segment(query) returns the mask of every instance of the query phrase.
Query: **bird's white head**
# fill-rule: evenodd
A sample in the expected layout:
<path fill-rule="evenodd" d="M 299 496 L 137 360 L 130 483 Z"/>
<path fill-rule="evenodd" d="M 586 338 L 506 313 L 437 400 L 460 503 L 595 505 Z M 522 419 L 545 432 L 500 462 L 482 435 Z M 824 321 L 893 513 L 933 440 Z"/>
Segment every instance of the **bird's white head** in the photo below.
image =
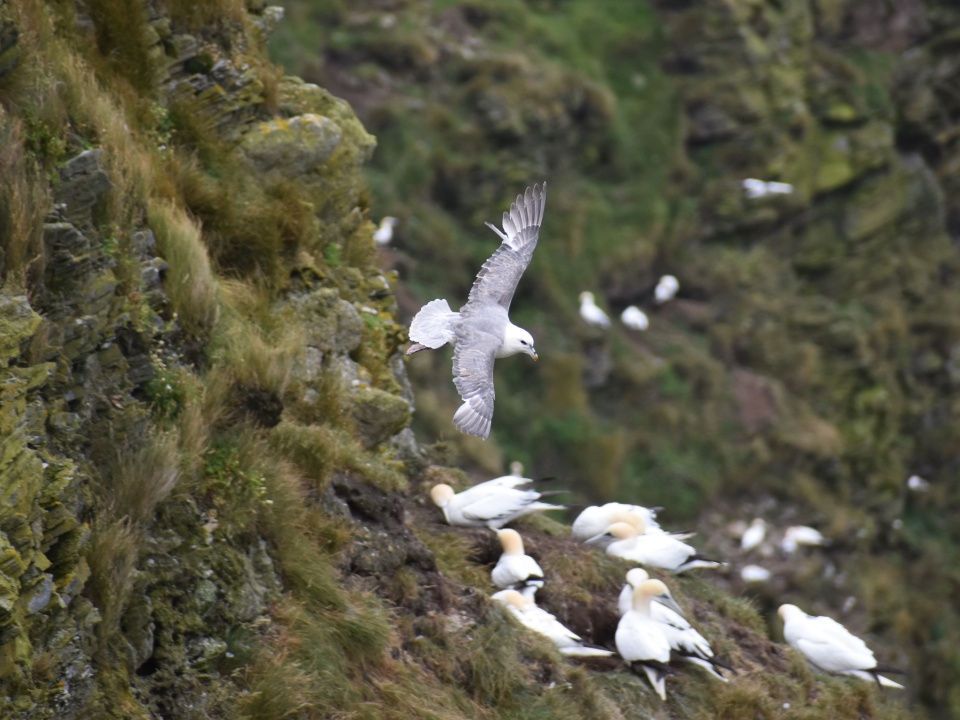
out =
<path fill-rule="evenodd" d="M 778 614 L 783 622 L 787 622 L 792 617 L 796 617 L 804 613 L 796 606 L 791 604 L 784 604 L 779 607 Z"/>
<path fill-rule="evenodd" d="M 515 477 L 524 477 L 524 465 L 519 461 L 512 461 L 509 466 L 510 474 Z"/>
<path fill-rule="evenodd" d="M 509 322 L 504 332 L 504 338 L 496 357 L 505 357 L 520 353 L 524 353 L 530 355 L 534 360 L 538 360 L 538 355 L 535 349 L 533 339 L 530 333 L 526 330 Z"/>
<path fill-rule="evenodd" d="M 634 568 L 626 573 L 626 582 L 635 589 L 643 582 L 649 579 L 649 575 L 647 571 L 641 568 Z"/>
<path fill-rule="evenodd" d="M 579 300 L 581 304 L 594 304 L 594 296 L 592 292 L 586 291 L 582 291 L 579 296 Z"/>
<path fill-rule="evenodd" d="M 524 555 L 523 541 L 520 535 L 517 531 L 510 529 L 502 529 L 496 532 L 504 554 L 509 555 Z"/>
<path fill-rule="evenodd" d="M 439 484 L 430 489 L 430 496 L 435 505 L 442 508 L 454 497 L 455 493 L 451 486 L 444 484 Z"/>
<path fill-rule="evenodd" d="M 398 222 L 398 218 L 390 216 L 384 216 L 381 221 L 381 227 L 395 227 Z"/>

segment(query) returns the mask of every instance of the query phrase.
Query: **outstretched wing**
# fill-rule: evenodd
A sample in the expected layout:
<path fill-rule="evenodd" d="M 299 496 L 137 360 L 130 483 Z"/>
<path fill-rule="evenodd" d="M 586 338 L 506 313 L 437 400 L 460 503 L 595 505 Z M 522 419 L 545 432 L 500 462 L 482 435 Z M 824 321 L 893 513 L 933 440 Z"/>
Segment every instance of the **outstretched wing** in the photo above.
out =
<path fill-rule="evenodd" d="M 541 187 L 537 185 L 527 189 L 511 206 L 509 211 L 503 214 L 503 232 L 490 223 L 485 223 L 500 236 L 503 242 L 493 255 L 482 266 L 470 291 L 466 307 L 473 303 L 495 302 L 505 309 L 508 309 L 520 278 L 531 260 L 537 242 L 544 211 L 546 195 L 546 183 Z"/>
<path fill-rule="evenodd" d="M 480 324 L 464 322 L 458 330 L 453 360 L 453 379 L 463 403 L 454 416 L 453 422 L 460 431 L 485 439 L 489 436 L 493 415 L 495 394 L 493 372 L 496 353 L 502 342 L 502 335 L 489 332 Z"/>

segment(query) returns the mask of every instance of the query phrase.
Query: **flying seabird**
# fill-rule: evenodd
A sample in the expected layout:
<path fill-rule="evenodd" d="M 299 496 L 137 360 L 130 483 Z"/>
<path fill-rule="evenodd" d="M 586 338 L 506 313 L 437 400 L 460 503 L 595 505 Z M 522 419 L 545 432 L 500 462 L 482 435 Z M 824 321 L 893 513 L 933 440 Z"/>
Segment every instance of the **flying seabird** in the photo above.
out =
<path fill-rule="evenodd" d="M 430 490 L 430 498 L 443 512 L 447 523 L 454 526 L 481 527 L 497 530 L 518 517 L 532 512 L 561 509 L 565 507 L 538 501 L 545 495 L 533 490 L 521 489 L 529 480 L 512 476 L 504 476 L 472 487 L 458 494 L 447 484 L 438 484 Z"/>
<path fill-rule="evenodd" d="M 532 601 L 537 590 L 544 585 L 544 574 L 538 563 L 524 551 L 523 541 L 519 533 L 511 529 L 500 529 L 497 533 L 503 552 L 492 572 L 493 583 L 500 588 L 517 590 Z"/>
<path fill-rule="evenodd" d="M 580 305 L 579 312 L 582 319 L 589 325 L 599 327 L 606 328 L 610 328 L 610 321 L 608 316 L 600 307 L 595 304 L 593 293 L 586 291 L 580 293 L 579 297 Z"/>
<path fill-rule="evenodd" d="M 615 522 L 607 528 L 605 532 L 586 541 L 590 543 L 609 541 L 605 551 L 608 555 L 624 558 L 647 566 L 678 573 L 697 568 L 720 566 L 724 563 L 701 557 L 695 548 L 681 541 L 681 537 L 667 533 L 653 534 L 642 534 L 635 525 L 622 522 Z"/>
<path fill-rule="evenodd" d="M 377 245 L 382 246 L 386 246 L 392 241 L 394 228 L 398 222 L 398 218 L 387 216 L 382 219 L 378 228 L 374 233 L 373 238 Z"/>
<path fill-rule="evenodd" d="M 725 682 L 729 681 L 718 671 L 717 666 L 726 667 L 713 659 L 714 654 L 708 642 L 687 620 L 669 590 L 652 598 L 650 605 L 650 617 L 659 627 L 670 645 L 672 653 L 681 659 L 704 668 L 712 675 Z M 622 618 L 632 607 L 634 590 L 642 583 L 650 579 L 648 573 L 641 568 L 634 568 L 626 574 L 627 583 L 622 590 L 618 602 L 618 608 Z"/>
<path fill-rule="evenodd" d="M 659 280 L 654 292 L 656 304 L 662 304 L 674 298 L 679 289 L 679 282 L 675 276 L 671 275 L 664 275 Z"/>
<path fill-rule="evenodd" d="M 620 619 L 615 635 L 615 642 L 618 652 L 635 672 L 638 667 L 643 669 L 652 686 L 662 700 L 666 700 L 665 678 L 668 673 L 667 664 L 670 660 L 671 647 L 659 624 L 651 618 L 651 599 L 656 598 L 663 598 L 665 602 L 668 591 L 665 585 L 659 580 L 644 580 L 632 591 L 631 608 Z"/>
<path fill-rule="evenodd" d="M 609 657 L 615 653 L 605 649 L 584 644 L 581 638 L 563 625 L 550 613 L 536 605 L 533 600 L 514 590 L 508 589 L 496 593 L 491 597 L 505 606 L 510 613 L 525 627 L 550 639 L 557 647 L 561 654 L 571 657 Z"/>
<path fill-rule="evenodd" d="M 622 312 L 620 317 L 622 322 L 629 328 L 640 331 L 648 330 L 649 324 L 649 320 L 646 314 L 636 306 L 631 305 Z"/>
<path fill-rule="evenodd" d="M 453 418 L 454 425 L 462 432 L 486 439 L 491 429 L 495 395 L 493 369 L 495 359 L 521 353 L 538 358 L 531 333 L 511 323 L 508 316 L 510 304 L 519 280 L 531 260 L 537 241 L 545 207 L 546 187 L 546 182 L 542 187 L 535 185 L 519 197 L 503 215 L 503 232 L 490 223 L 486 223 L 502 240 L 502 244 L 483 265 L 470 291 L 467 302 L 458 312 L 453 312 L 445 299 L 436 299 L 426 304 L 413 319 L 409 334 L 414 343 L 407 351 L 407 355 L 429 348 L 435 349 L 449 343 L 454 346 L 453 369 L 454 382 L 463 402 Z"/>
<path fill-rule="evenodd" d="M 784 623 L 784 636 L 790 646 L 800 651 L 813 666 L 825 672 L 851 675 L 886 687 L 903 688 L 900 684 L 880 675 L 879 672 L 898 673 L 902 671 L 887 667 L 878 667 L 874 654 L 861 639 L 853 635 L 842 625 L 830 618 L 823 616 L 809 616 L 793 604 L 783 604 L 777 611 Z"/>

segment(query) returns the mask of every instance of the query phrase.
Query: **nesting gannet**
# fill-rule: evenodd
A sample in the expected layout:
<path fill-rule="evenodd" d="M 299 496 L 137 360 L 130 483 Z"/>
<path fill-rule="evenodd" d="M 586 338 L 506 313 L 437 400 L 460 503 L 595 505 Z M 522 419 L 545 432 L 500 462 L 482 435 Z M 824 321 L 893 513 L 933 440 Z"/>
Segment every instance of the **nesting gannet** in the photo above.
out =
<path fill-rule="evenodd" d="M 452 420 L 460 431 L 485 439 L 489 436 L 493 417 L 495 394 L 493 368 L 496 359 L 522 353 L 538 358 L 531 333 L 511 323 L 508 315 L 510 304 L 520 278 L 530 262 L 537 243 L 545 206 L 546 186 L 544 182 L 542 189 L 536 185 L 517 198 L 503 218 L 503 232 L 487 223 L 502 239 L 502 244 L 483 265 L 470 291 L 467 302 L 458 312 L 453 312 L 445 299 L 436 299 L 423 306 L 411 323 L 410 338 L 415 342 L 407 351 L 407 355 L 429 348 L 435 349 L 449 343 L 454 346 L 453 369 L 454 382 L 463 402 Z"/>
<path fill-rule="evenodd" d="M 655 300 L 657 304 L 662 304 L 674 298 L 679 289 L 679 282 L 675 276 L 669 275 L 664 275 L 659 280 L 654 292 Z"/>
<path fill-rule="evenodd" d="M 780 545 L 781 550 L 787 555 L 791 555 L 797 550 L 800 545 L 817 546 L 829 544 L 829 541 L 816 529 L 806 526 L 790 526 L 785 531 L 782 539 Z"/>
<path fill-rule="evenodd" d="M 397 218 L 388 216 L 382 218 L 379 228 L 374 232 L 373 238 L 377 245 L 386 246 L 392 241 L 394 228 L 398 222 Z"/>
<path fill-rule="evenodd" d="M 605 550 L 607 554 L 636 562 L 644 565 L 677 573 L 701 567 L 718 567 L 724 563 L 699 556 L 697 550 L 683 542 L 679 537 L 665 533 L 651 535 L 639 533 L 636 526 L 622 522 L 615 522 L 607 528 L 605 532 L 587 541 L 589 543 L 610 540 Z"/>
<path fill-rule="evenodd" d="M 903 688 L 900 684 L 881 676 L 879 672 L 902 673 L 898 670 L 878 666 L 874 654 L 861 639 L 851 634 L 845 627 L 828 617 L 808 615 L 794 605 L 787 604 L 780 606 L 778 613 L 784 623 L 784 636 L 790 646 L 800 651 L 811 664 L 825 672 L 851 675 L 886 687 Z"/>
<path fill-rule="evenodd" d="M 497 533 L 503 552 L 492 572 L 493 583 L 500 588 L 518 590 L 525 596 L 532 600 L 536 592 L 544 583 L 544 574 L 538 563 L 531 557 L 525 553 L 522 538 L 514 529 L 500 529 Z"/>
<path fill-rule="evenodd" d="M 628 306 L 622 313 L 620 318 L 624 325 L 634 330 L 643 331 L 649 329 L 649 320 L 646 314 L 636 306 Z"/>
<path fill-rule="evenodd" d="M 478 485 L 456 494 L 450 486 L 445 484 L 438 484 L 431 489 L 430 496 L 434 503 L 443 510 L 445 518 L 449 525 L 471 527 L 487 527 L 496 531 L 518 517 L 533 512 L 560 509 L 564 507 L 538 501 L 544 495 L 534 490 L 526 490 L 510 484 L 511 480 L 526 480 L 505 476 Z"/>
<path fill-rule="evenodd" d="M 563 625 L 550 613 L 536 605 L 533 600 L 514 590 L 503 590 L 491 596 L 505 606 L 512 615 L 525 627 L 550 639 L 557 647 L 562 654 L 571 657 L 609 657 L 615 653 L 605 649 L 584 644 L 581 638 Z"/>
<path fill-rule="evenodd" d="M 659 532 L 663 532 L 656 520 L 656 513 L 661 508 L 648 508 L 641 506 L 612 502 L 601 506 L 590 506 L 584 509 L 574 521 L 571 529 L 575 539 L 582 541 L 587 541 L 603 533 L 613 522 L 626 522 L 637 527 L 638 531 L 654 534 Z"/>
<path fill-rule="evenodd" d="M 635 672 L 638 666 L 643 669 L 654 689 L 662 699 L 666 700 L 665 681 L 667 670 L 666 666 L 670 659 L 671 647 L 659 624 L 651 618 L 651 600 L 655 597 L 665 597 L 668 591 L 665 585 L 659 580 L 644 580 L 633 590 L 630 610 L 620 619 L 615 636 L 615 641 L 618 652 Z"/>
<path fill-rule="evenodd" d="M 610 328 L 610 321 L 608 316 L 600 307 L 595 304 L 593 293 L 586 291 L 580 293 L 579 297 L 580 305 L 579 311 L 580 315 L 585 322 L 590 325 L 605 328 Z"/>
<path fill-rule="evenodd" d="M 679 658 L 704 668 L 714 676 L 724 681 L 728 681 L 716 667 L 717 661 L 713 660 L 714 653 L 708 642 L 687 620 L 669 590 L 653 598 L 650 607 L 650 618 L 657 623 L 670 644 L 671 649 Z M 627 583 L 622 590 L 618 600 L 618 608 L 622 618 L 632 607 L 634 590 L 643 582 L 649 579 L 648 573 L 641 568 L 634 568 L 626 574 Z"/>
<path fill-rule="evenodd" d="M 748 552 L 761 545 L 766 536 L 767 524 L 762 518 L 754 518 L 750 525 L 741 537 L 741 552 Z"/>
<path fill-rule="evenodd" d="M 771 579 L 772 575 L 770 571 L 758 565 L 751 564 L 743 567 L 740 572 L 741 579 L 747 583 L 766 583 Z"/>
<path fill-rule="evenodd" d="M 920 492 L 925 492 L 929 489 L 930 485 L 929 481 L 926 480 L 917 475 L 912 475 L 907 482 L 907 486 L 911 491 Z"/>
<path fill-rule="evenodd" d="M 791 194 L 793 191 L 793 186 L 787 183 L 772 181 L 765 181 L 753 178 L 744 179 L 741 184 L 745 192 L 748 199 L 757 199 L 776 194 Z"/>

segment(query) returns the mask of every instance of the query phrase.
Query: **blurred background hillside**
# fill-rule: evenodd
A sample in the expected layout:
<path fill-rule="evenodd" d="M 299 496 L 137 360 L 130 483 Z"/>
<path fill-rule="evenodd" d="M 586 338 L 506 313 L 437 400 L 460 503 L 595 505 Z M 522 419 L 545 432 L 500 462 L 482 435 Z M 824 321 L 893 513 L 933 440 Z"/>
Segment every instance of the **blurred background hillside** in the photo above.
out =
<path fill-rule="evenodd" d="M 417 395 L 414 425 L 421 440 L 456 446 L 463 465 L 479 476 L 499 472 L 508 460 L 521 459 L 534 475 L 559 475 L 581 502 L 615 499 L 662 506 L 667 527 L 696 527 L 709 546 L 735 549 L 727 523 L 761 516 L 775 524 L 813 524 L 834 541 L 828 550 L 788 562 L 771 560 L 778 576 L 771 590 L 744 589 L 734 573 L 717 582 L 752 595 L 766 613 L 785 599 L 841 619 L 881 639 L 890 658 L 910 667 L 918 700 L 944 718 L 960 712 L 958 617 L 960 515 L 960 308 L 958 238 L 960 231 L 960 103 L 951 89 L 960 77 L 960 14 L 950 2 L 903 0 L 882 4 L 857 0 L 633 2 L 582 0 L 291 1 L 270 46 L 277 63 L 347 99 L 379 144 L 368 170 L 374 219 L 391 214 L 401 221 L 381 260 L 401 275 L 398 299 L 405 319 L 434 296 L 462 304 L 477 269 L 498 243 L 482 222 L 495 219 L 524 186 L 547 179 L 550 192 L 541 244 L 513 302 L 512 317 L 533 332 L 542 359 L 536 366 L 521 357 L 499 363 L 493 442 L 487 445 L 459 436 L 448 422 L 459 402 L 449 378 L 449 353 L 419 354 L 408 365 Z M 650 314 L 649 331 L 589 328 L 577 315 L 577 295 L 589 289 L 612 316 L 635 303 Z M 794 193 L 749 199 L 740 183 L 748 177 L 791 183 Z M 680 279 L 679 296 L 661 308 L 653 304 L 653 287 L 665 272 Z M 906 480 L 915 473 L 931 482 L 925 493 L 910 492 Z"/>

